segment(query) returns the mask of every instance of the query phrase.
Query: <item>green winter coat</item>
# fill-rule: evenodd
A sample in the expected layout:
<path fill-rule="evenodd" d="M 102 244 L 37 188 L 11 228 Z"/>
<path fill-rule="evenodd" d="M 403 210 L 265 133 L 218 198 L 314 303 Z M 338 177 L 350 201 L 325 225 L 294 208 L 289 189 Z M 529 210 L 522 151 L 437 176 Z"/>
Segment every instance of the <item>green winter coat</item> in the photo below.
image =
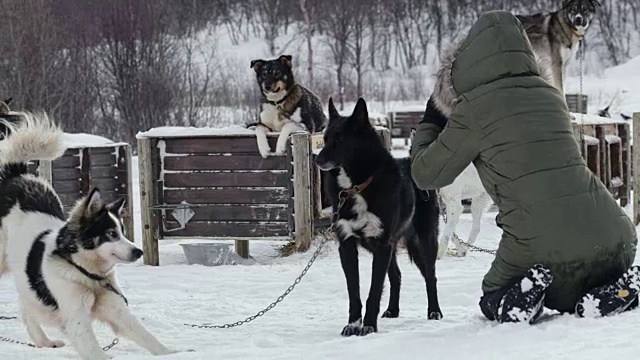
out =
<path fill-rule="evenodd" d="M 412 147 L 412 176 L 421 189 L 436 189 L 450 184 L 473 161 L 483 184 L 500 210 L 496 220 L 503 233 L 496 257 L 483 281 L 483 292 L 493 291 L 522 277 L 529 268 L 538 263 L 549 266 L 555 278 L 546 295 L 545 307 L 565 312 L 573 312 L 577 301 L 587 290 L 615 279 L 630 267 L 635 257 L 637 241 L 635 227 L 600 181 L 591 173 L 581 155 L 570 124 L 570 114 L 561 93 L 542 79 L 529 42 L 519 21 L 509 12 L 498 11 L 484 14 L 472 28 L 466 38 L 443 56 L 433 96 L 438 109 L 450 119 L 443 130 L 434 124 L 420 123 Z"/>

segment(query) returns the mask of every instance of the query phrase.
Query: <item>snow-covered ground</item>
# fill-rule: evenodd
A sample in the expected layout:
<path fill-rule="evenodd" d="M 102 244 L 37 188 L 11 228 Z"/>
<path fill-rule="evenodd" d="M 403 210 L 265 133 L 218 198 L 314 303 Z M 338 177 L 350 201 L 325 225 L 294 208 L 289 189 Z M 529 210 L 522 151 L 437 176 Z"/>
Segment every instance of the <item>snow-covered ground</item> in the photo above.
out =
<path fill-rule="evenodd" d="M 444 317 L 441 321 L 427 321 L 425 285 L 419 273 L 403 253 L 400 257 L 403 280 L 400 319 L 380 319 L 378 333 L 362 338 L 342 338 L 339 334 L 347 319 L 348 297 L 335 242 L 328 244 L 308 274 L 289 297 L 264 316 L 241 327 L 223 330 L 201 330 L 188 328 L 182 323 L 228 323 L 243 319 L 266 307 L 289 286 L 310 258 L 311 252 L 283 258 L 277 256 L 276 247 L 281 244 L 258 241 L 251 243 L 251 252 L 258 263 L 251 265 L 207 267 L 187 264 L 178 241 L 163 241 L 160 245 L 160 267 L 143 266 L 141 262 L 119 267 L 119 278 L 133 311 L 155 335 L 173 348 L 196 350 L 165 357 L 153 357 L 125 338 L 109 353 L 119 359 L 350 359 L 364 357 L 372 359 L 569 359 L 637 358 L 640 350 L 637 340 L 640 335 L 640 310 L 605 319 L 578 319 L 569 315 L 556 317 L 537 325 L 498 325 L 484 320 L 477 305 L 481 292 L 479 283 L 493 260 L 491 255 L 472 252 L 465 258 L 448 257 L 437 263 L 439 295 Z M 590 95 L 590 114 L 607 105 L 618 92 L 611 114 L 640 112 L 640 56 L 623 65 L 605 71 L 603 77 L 585 77 L 585 92 Z M 57 360 L 77 358 L 74 349 L 35 349 L 0 341 L 0 358 L 16 360 Z M 0 316 L 10 316 L 19 313 L 11 276 L 0 279 Z M 501 232 L 495 225 L 495 212 L 484 215 L 481 232 L 476 245 L 488 248 L 496 248 Z M 0 336 L 29 342 L 24 326 L 17 320 L 0 321 Z M 360 271 L 363 300 L 367 297 L 371 268 L 371 256 L 362 252 Z M 96 325 L 101 344 L 110 343 L 112 334 L 106 326 Z M 464 214 L 457 232 L 464 238 L 470 230 L 471 218 Z M 141 238 L 139 201 L 134 202 L 136 220 L 135 235 L 137 243 Z M 68 139 L 69 143 L 94 143 L 97 139 L 80 135 Z M 567 82 L 568 92 L 577 91 L 578 79 L 572 76 Z M 401 141 L 395 140 L 394 156 L 406 155 Z M 138 196 L 137 166 L 134 162 L 134 196 Z M 51 337 L 62 338 L 56 330 L 49 329 Z M 385 289 L 382 308 L 386 306 L 388 294 Z M 424 108 L 424 102 L 415 102 L 417 109 Z M 389 109 L 375 108 L 371 111 L 388 111 Z"/>
<path fill-rule="evenodd" d="M 482 276 L 490 266 L 493 256 L 472 252 L 465 258 L 448 257 L 437 263 L 439 295 L 444 317 L 441 321 L 427 321 L 425 285 L 419 273 L 402 252 L 400 258 L 403 280 L 400 318 L 379 320 L 379 333 L 362 338 L 342 338 L 339 334 L 347 319 L 348 297 L 335 242 L 328 244 L 307 275 L 290 296 L 263 317 L 237 328 L 222 330 L 199 330 L 186 327 L 182 323 L 228 323 L 243 319 L 262 309 L 277 298 L 298 275 L 310 257 L 312 252 L 280 258 L 275 250 L 279 243 L 253 242 L 250 251 L 257 261 L 254 265 L 207 267 L 187 264 L 178 241 L 167 241 L 160 244 L 161 267 L 144 266 L 140 262 L 119 267 L 119 278 L 134 313 L 164 342 L 180 350 L 196 350 L 164 357 L 153 357 L 125 338 L 109 352 L 118 359 L 315 359 L 414 359 L 418 358 L 441 359 L 575 359 L 636 358 L 640 348 L 636 340 L 640 334 L 640 310 L 610 318 L 594 320 L 563 316 L 535 325 L 499 325 L 484 320 L 477 306 Z M 16 360 L 59 360 L 76 358 L 75 351 L 68 347 L 60 349 L 34 349 L 19 345 L 0 342 L 0 358 Z M 17 315 L 18 308 L 12 278 L 8 276 L 0 280 L 0 315 Z M 495 248 L 501 233 L 494 221 L 495 213 L 486 213 L 477 246 Z M 0 321 L 0 336 L 29 341 L 25 329 L 18 320 Z M 361 258 L 361 287 L 364 300 L 368 292 L 372 256 L 362 253 Z M 107 345 L 113 336 L 107 327 L 100 324 L 96 328 L 100 343 Z M 464 214 L 458 231 L 463 237 L 470 231 L 471 219 Z M 140 241 L 141 232 L 139 220 L 136 224 L 136 241 Z M 63 338 L 55 329 L 48 329 L 52 337 Z M 136 201 L 135 214 L 138 220 L 141 212 Z M 385 308 L 388 294 L 386 290 L 381 307 Z M 136 177 L 134 193 L 138 194 Z"/>

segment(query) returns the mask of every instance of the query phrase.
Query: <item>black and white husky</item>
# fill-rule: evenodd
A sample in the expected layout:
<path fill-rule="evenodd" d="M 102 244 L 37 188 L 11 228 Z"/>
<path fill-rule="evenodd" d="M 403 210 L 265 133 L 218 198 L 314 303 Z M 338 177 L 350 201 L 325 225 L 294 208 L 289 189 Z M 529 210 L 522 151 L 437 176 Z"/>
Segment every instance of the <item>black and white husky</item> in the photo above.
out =
<path fill-rule="evenodd" d="M 64 342 L 50 339 L 43 330 L 42 325 L 60 328 L 83 359 L 99 360 L 112 358 L 99 347 L 92 325 L 94 319 L 107 323 L 115 332 L 131 339 L 155 355 L 168 354 L 173 352 L 158 341 L 129 310 L 123 293 L 117 282 L 114 266 L 118 263 L 129 263 L 140 258 L 144 253 L 126 238 L 121 217 L 124 199 L 105 205 L 97 188 L 76 204 L 66 221 L 60 200 L 51 186 L 46 182 L 28 173 L 26 162 L 33 160 L 54 160 L 64 153 L 63 132 L 44 115 L 13 112 L 9 115 L 22 119 L 10 125 L 1 114 L 0 118 L 9 129 L 8 136 L 0 142 L 0 275 L 8 270 L 13 274 L 18 292 L 22 320 L 35 347 L 64 347 Z"/>
<path fill-rule="evenodd" d="M 351 117 L 341 117 L 330 99 L 329 106 L 329 123 L 324 135 L 324 147 L 315 160 L 319 168 L 329 174 L 324 177 L 325 189 L 332 202 L 333 212 L 338 212 L 339 216 L 335 229 L 339 242 L 340 261 L 346 278 L 349 297 L 349 315 L 348 324 L 342 331 L 342 336 L 365 335 L 378 331 L 377 323 L 383 286 L 387 272 L 390 280 L 390 293 L 389 306 L 381 317 L 394 318 L 399 317 L 399 303 L 401 276 L 396 257 L 398 244 L 403 238 L 410 258 L 416 265 L 425 279 L 428 300 L 427 319 L 441 319 L 442 315 L 438 301 L 435 268 L 438 245 L 438 218 L 439 212 L 435 190 L 424 194 L 416 187 L 412 180 L 410 158 L 394 159 L 386 148 L 370 123 L 365 101 L 360 98 Z M 373 271 L 364 320 L 361 313 L 358 261 L 358 245 L 373 253 Z M 342 199 L 345 204 L 339 208 Z"/>

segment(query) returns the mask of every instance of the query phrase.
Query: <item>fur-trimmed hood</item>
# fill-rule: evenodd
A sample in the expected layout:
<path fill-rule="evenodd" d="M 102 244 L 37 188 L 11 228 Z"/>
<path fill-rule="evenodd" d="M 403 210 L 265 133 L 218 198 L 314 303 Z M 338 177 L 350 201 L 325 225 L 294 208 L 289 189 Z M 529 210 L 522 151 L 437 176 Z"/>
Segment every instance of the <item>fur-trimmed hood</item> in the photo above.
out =
<path fill-rule="evenodd" d="M 442 53 L 433 94 L 436 105 L 443 114 L 450 116 L 461 95 L 483 85 L 502 78 L 520 76 L 524 74 L 539 75 L 539 71 L 531 46 L 520 21 L 511 12 L 501 11 L 492 11 L 482 15 L 469 31 L 467 36 L 461 37 Z"/>

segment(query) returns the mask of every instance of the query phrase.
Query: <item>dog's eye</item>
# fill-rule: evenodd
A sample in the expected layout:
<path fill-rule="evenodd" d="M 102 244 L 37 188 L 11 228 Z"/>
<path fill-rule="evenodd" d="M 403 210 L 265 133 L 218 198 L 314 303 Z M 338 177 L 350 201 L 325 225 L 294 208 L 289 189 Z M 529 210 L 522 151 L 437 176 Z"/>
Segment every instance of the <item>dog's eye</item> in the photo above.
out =
<path fill-rule="evenodd" d="M 107 233 L 108 235 L 108 236 L 113 238 L 117 238 L 118 236 L 117 232 L 113 230 L 111 230 Z"/>

